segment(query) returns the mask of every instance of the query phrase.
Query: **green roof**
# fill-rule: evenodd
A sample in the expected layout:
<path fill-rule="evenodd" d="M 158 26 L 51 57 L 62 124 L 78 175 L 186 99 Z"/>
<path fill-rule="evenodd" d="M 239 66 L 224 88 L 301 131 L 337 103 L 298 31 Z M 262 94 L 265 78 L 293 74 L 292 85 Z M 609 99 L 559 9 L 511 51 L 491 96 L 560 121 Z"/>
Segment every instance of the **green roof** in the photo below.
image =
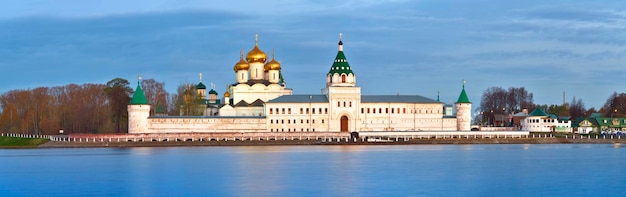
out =
<path fill-rule="evenodd" d="M 544 112 L 541 108 L 537 108 L 531 112 L 528 116 L 548 116 L 548 114 Z"/>
<path fill-rule="evenodd" d="M 457 103 L 472 103 L 469 100 L 469 99 L 464 88 L 465 85 L 463 85 L 462 91 L 457 101 Z"/>
<path fill-rule="evenodd" d="M 328 74 L 354 74 L 350 67 L 344 54 L 343 51 L 338 51 L 337 55 L 330 70 Z"/>
<path fill-rule="evenodd" d="M 201 81 L 196 87 L 196 89 L 206 89 L 206 87 Z"/>
<path fill-rule="evenodd" d="M 214 89 L 213 89 L 212 88 L 209 92 L 209 94 L 219 95 L 218 94 Z"/>
<path fill-rule="evenodd" d="M 142 105 L 149 104 L 142 90 L 139 82 L 138 81 L 137 87 L 131 100 L 130 104 L 133 105 Z"/>

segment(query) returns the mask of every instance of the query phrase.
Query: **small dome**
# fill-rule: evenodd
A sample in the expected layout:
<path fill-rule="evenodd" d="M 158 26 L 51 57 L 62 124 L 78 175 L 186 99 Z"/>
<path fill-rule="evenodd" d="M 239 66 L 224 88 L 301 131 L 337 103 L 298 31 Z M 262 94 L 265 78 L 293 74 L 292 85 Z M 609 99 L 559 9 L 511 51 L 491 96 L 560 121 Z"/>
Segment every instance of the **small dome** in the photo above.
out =
<path fill-rule="evenodd" d="M 234 69 L 235 72 L 242 70 L 248 70 L 249 68 L 249 64 L 243 60 L 243 57 L 241 57 L 239 62 L 235 64 Z"/>
<path fill-rule="evenodd" d="M 212 88 L 209 92 L 210 95 L 218 95 L 218 93 L 213 89 Z"/>
<path fill-rule="evenodd" d="M 206 89 L 206 87 L 202 82 L 198 82 L 200 83 L 196 86 L 196 89 Z"/>
<path fill-rule="evenodd" d="M 266 71 L 266 72 L 270 70 L 280 70 L 281 68 L 281 66 L 279 62 L 278 63 L 275 59 L 271 59 L 273 60 L 264 65 L 264 71 Z"/>
<path fill-rule="evenodd" d="M 230 94 L 227 90 L 224 94 L 224 97 L 230 97 Z"/>

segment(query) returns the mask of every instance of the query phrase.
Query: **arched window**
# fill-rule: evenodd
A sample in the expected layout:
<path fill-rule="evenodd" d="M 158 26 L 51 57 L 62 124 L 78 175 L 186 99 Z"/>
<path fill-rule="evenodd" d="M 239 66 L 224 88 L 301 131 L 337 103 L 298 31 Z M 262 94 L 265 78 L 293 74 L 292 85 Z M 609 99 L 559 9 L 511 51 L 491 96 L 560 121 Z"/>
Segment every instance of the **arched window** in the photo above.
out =
<path fill-rule="evenodd" d="M 341 76 L 342 80 L 341 78 L 342 82 L 342 83 L 346 83 L 346 75 L 344 74 Z"/>

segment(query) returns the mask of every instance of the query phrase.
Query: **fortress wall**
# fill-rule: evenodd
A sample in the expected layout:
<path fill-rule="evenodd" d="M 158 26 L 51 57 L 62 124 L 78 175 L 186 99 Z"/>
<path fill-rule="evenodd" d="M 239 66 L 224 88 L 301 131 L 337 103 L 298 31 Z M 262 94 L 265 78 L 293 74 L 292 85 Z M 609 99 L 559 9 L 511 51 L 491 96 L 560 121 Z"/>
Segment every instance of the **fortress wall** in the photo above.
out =
<path fill-rule="evenodd" d="M 148 119 L 148 133 L 194 133 L 217 132 L 267 132 L 266 119 L 261 117 L 215 117 L 160 117 L 156 118 L 152 117 Z"/>

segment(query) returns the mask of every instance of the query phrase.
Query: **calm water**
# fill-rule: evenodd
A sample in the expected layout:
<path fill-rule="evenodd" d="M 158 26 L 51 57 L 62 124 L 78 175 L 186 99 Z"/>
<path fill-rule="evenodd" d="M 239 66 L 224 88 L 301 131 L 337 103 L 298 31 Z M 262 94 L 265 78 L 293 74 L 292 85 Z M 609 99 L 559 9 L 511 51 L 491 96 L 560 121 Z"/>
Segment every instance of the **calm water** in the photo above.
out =
<path fill-rule="evenodd" d="M 626 196 L 626 147 L 616 147 L 612 145 L 586 145 L 550 144 L 546 145 L 405 145 L 383 146 L 273 146 L 251 147 L 201 147 L 46 149 L 0 150 L 0 196 L 538 196 Z"/>

